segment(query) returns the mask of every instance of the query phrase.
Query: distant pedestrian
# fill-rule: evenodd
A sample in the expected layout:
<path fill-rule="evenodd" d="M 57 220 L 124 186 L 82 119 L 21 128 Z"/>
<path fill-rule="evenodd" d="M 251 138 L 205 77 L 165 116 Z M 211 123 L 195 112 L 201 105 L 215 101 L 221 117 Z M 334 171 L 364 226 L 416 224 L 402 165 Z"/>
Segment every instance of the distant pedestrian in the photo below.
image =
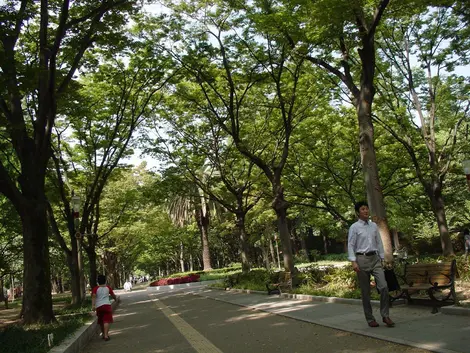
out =
<path fill-rule="evenodd" d="M 465 252 L 465 258 L 467 262 L 468 260 L 468 254 L 470 247 L 470 230 L 468 229 L 464 229 L 463 234 L 464 234 Z"/>
<path fill-rule="evenodd" d="M 364 200 L 355 204 L 355 212 L 359 220 L 350 226 L 348 237 L 348 258 L 351 262 L 354 270 L 357 274 L 358 278 L 365 317 L 370 327 L 378 327 L 379 325 L 373 315 L 370 299 L 370 276 L 373 275 L 375 280 L 376 286 L 380 294 L 380 312 L 384 323 L 389 327 L 393 327 L 395 324 L 389 317 L 389 295 L 382 264 L 384 257 L 384 251 L 382 241 L 376 224 L 369 220 L 369 209 L 368 205 Z"/>
<path fill-rule="evenodd" d="M 117 298 L 112 289 L 112 288 L 106 285 L 106 277 L 103 275 L 99 275 L 97 281 L 98 279 L 98 286 L 94 287 L 92 291 L 92 310 L 95 311 L 98 318 L 98 323 L 101 329 L 102 337 L 105 341 L 110 341 L 109 333 L 109 329 L 110 325 L 113 321 L 112 310 L 111 303 L 109 297 L 110 295 L 117 302 Z"/>
<path fill-rule="evenodd" d="M 130 281 L 127 281 L 125 282 L 123 287 L 125 291 L 131 291 L 132 287 L 132 285 Z"/>

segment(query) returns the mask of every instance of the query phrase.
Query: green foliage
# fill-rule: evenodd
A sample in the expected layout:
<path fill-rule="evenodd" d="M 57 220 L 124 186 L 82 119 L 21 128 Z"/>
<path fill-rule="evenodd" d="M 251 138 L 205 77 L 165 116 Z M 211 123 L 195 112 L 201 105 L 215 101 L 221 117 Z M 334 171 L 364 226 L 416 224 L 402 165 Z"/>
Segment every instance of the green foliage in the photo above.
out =
<path fill-rule="evenodd" d="M 303 251 L 300 251 L 298 254 L 294 255 L 294 264 L 299 264 L 308 263 L 309 261 L 307 254 Z"/>
<path fill-rule="evenodd" d="M 57 345 L 67 337 L 91 319 L 89 313 L 87 315 L 71 316 L 67 316 L 63 318 L 58 318 L 58 322 L 47 325 L 39 325 L 29 326 L 9 325 L 4 329 L 0 331 L 0 338 L 2 353 L 45 353 L 49 351 L 47 336 L 51 332 L 54 336 L 54 344 Z"/>
<path fill-rule="evenodd" d="M 468 262 L 466 261 L 464 257 L 457 257 L 456 260 L 457 269 L 458 279 L 465 282 L 469 282 L 470 280 L 470 266 Z"/>
<path fill-rule="evenodd" d="M 293 293 L 303 294 L 333 296 L 348 298 L 360 298 L 360 292 L 357 280 L 357 276 L 350 266 L 341 267 L 327 266 L 319 266 L 315 264 L 305 268 L 297 274 L 297 281 L 300 285 L 293 289 Z M 239 272 L 231 275 L 231 280 L 227 277 L 224 284 L 218 287 L 231 287 L 245 289 L 264 291 L 266 290 L 266 283 L 278 283 L 279 272 L 271 272 L 264 269 L 257 269 L 246 273 Z M 372 289 L 372 298 L 378 299 L 378 295 Z"/>
<path fill-rule="evenodd" d="M 234 288 L 247 289 L 263 291 L 266 290 L 266 283 L 272 283 L 274 274 L 273 273 L 264 269 L 252 269 L 249 273 L 244 273 L 240 271 L 235 273 L 231 275 L 233 281 L 226 280 L 225 286 L 233 285 Z"/>
<path fill-rule="evenodd" d="M 52 298 L 54 306 L 60 306 L 54 312 L 57 322 L 51 324 L 45 325 L 38 324 L 29 326 L 13 325 L 7 325 L 5 329 L 0 330 L 0 338 L 2 353 L 15 353 L 19 352 L 30 353 L 44 353 L 49 351 L 47 336 L 51 332 L 54 336 L 54 345 L 56 346 L 71 334 L 86 323 L 91 321 L 94 318 L 90 315 L 91 309 L 91 298 L 87 297 L 84 303 L 76 306 L 68 305 L 71 301 L 71 295 L 57 295 Z M 19 301 L 13 304 L 19 305 Z"/>
<path fill-rule="evenodd" d="M 348 258 L 348 254 L 346 253 L 342 253 L 338 254 L 332 254 L 320 255 L 319 258 L 320 261 L 324 261 L 326 262 L 330 261 L 334 262 L 343 261 L 349 261 Z"/>

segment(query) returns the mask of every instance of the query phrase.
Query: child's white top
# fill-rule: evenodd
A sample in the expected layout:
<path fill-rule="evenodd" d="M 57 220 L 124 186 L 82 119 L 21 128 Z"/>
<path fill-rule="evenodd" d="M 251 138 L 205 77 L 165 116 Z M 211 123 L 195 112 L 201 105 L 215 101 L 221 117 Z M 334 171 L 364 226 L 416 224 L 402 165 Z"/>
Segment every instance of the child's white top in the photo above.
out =
<path fill-rule="evenodd" d="M 111 303 L 109 297 L 110 295 L 114 295 L 112 288 L 107 285 L 103 285 L 105 286 L 96 286 L 91 293 L 96 295 L 95 306 L 97 308 L 104 305 L 111 305 Z"/>

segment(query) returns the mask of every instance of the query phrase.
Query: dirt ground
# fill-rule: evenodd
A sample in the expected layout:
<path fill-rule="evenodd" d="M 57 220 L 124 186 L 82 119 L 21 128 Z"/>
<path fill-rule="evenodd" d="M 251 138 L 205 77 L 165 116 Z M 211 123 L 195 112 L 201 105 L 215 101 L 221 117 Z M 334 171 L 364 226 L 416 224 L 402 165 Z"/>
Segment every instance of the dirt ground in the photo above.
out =
<path fill-rule="evenodd" d="M 19 318 L 21 310 L 21 298 L 17 298 L 12 302 L 8 302 L 8 309 L 6 309 L 4 303 L 0 303 L 0 329 L 4 328 L 5 326 L 13 324 L 17 324 L 21 322 L 20 318 Z M 64 302 L 57 302 L 53 303 L 53 310 L 56 310 L 65 306 L 68 304 L 67 299 L 65 299 Z"/>

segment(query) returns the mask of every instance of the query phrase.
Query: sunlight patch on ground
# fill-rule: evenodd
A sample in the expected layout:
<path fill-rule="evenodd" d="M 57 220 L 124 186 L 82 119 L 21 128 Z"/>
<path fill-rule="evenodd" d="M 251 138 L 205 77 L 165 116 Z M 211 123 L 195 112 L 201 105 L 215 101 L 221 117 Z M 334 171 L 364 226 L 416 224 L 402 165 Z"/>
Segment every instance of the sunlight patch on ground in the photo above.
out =
<path fill-rule="evenodd" d="M 272 314 L 264 312 L 256 312 L 258 313 L 254 313 L 242 315 L 225 320 L 226 323 L 231 323 L 238 322 L 246 320 L 252 320 L 263 319 L 269 316 L 272 316 Z"/>
<path fill-rule="evenodd" d="M 120 313 L 118 312 L 117 314 L 113 314 L 115 318 L 117 318 L 129 316 L 135 315 L 139 314 L 137 312 L 125 313 Z"/>
<path fill-rule="evenodd" d="M 271 309 L 282 309 L 287 307 L 291 307 L 293 308 L 297 307 L 297 310 L 307 308 L 312 308 L 321 305 L 321 303 L 317 304 L 310 303 L 308 304 L 303 304 L 301 305 L 297 302 L 287 301 L 289 302 L 283 301 L 277 301 L 279 302 L 275 302 L 268 304 L 263 303 L 261 304 L 253 305 L 252 307 L 256 309 L 264 309 L 262 310 Z"/>
<path fill-rule="evenodd" d="M 139 301 L 127 304 L 129 306 L 137 305 L 142 304 L 144 304 L 152 302 L 152 299 L 147 300 Z"/>

